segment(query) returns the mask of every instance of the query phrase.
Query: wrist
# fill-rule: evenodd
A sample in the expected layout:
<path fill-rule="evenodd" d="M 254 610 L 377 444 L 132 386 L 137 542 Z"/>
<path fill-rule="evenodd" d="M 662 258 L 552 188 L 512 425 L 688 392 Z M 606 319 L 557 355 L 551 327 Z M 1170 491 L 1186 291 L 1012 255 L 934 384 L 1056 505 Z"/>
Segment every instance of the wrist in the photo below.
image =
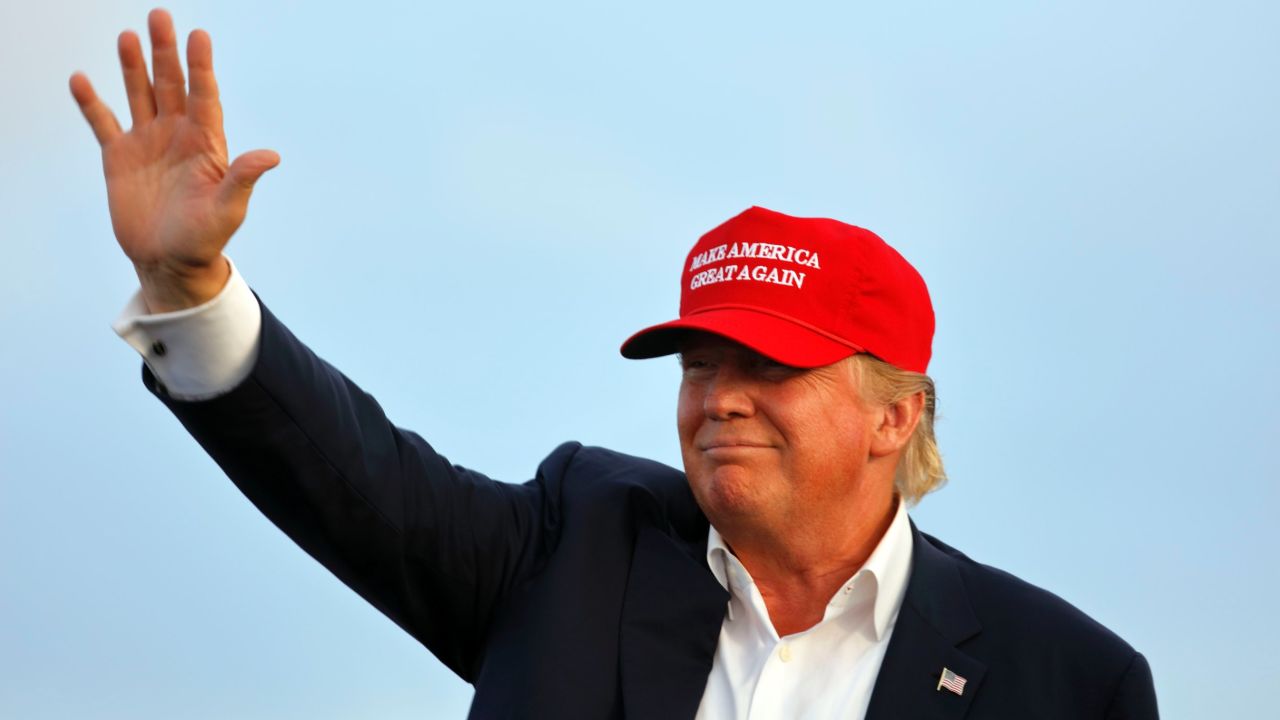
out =
<path fill-rule="evenodd" d="M 230 267 L 225 257 L 219 256 L 217 260 L 206 266 L 189 266 L 181 268 L 167 267 L 159 264 L 147 266 L 134 265 L 141 287 L 142 296 L 151 314 L 176 311 L 198 306 L 210 301 L 221 292 L 230 277 Z"/>

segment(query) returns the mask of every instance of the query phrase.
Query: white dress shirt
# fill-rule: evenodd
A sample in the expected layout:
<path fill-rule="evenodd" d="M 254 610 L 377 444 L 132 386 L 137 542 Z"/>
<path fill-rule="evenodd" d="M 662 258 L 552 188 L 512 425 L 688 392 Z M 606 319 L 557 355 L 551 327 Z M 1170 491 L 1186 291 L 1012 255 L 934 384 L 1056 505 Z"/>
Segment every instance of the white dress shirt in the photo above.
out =
<path fill-rule="evenodd" d="M 894 520 L 865 564 L 830 600 L 821 622 L 808 630 L 779 638 L 759 590 L 741 562 L 732 553 L 714 527 L 709 532 L 707 562 L 718 581 L 730 592 L 729 608 L 720 634 L 714 661 L 696 720 L 833 719 L 862 720 L 904 596 L 911 561 L 912 539 L 904 504 L 899 501 Z M 218 295 L 202 305 L 174 312 L 150 314 L 139 290 L 113 322 L 113 329 L 138 352 L 172 398 L 201 401 L 228 392 L 248 376 L 257 358 L 262 307 L 230 259 L 230 278 Z"/>
<path fill-rule="evenodd" d="M 744 565 L 732 554 L 715 528 L 711 528 L 706 559 L 716 577 L 730 593 L 729 610 L 721 629 L 714 662 L 696 720 L 830 719 L 863 719 L 905 592 L 911 564 L 912 538 L 905 506 L 900 500 L 891 524 L 862 568 L 834 594 L 817 626 L 780 638 L 770 619 L 762 595 Z"/>

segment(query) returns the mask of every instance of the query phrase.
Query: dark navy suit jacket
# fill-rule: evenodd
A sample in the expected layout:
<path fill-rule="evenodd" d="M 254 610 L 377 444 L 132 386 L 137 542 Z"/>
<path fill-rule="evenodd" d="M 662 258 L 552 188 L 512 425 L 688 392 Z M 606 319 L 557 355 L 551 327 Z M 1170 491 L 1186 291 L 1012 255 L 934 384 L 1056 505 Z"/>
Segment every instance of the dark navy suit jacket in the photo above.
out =
<path fill-rule="evenodd" d="M 555 449 L 524 485 L 498 482 L 447 461 L 421 438 L 390 423 L 375 400 L 299 342 L 264 306 L 260 354 L 249 377 L 228 394 L 197 403 L 172 399 L 144 365 L 143 382 L 164 402 L 251 501 L 297 544 L 476 687 L 471 717 L 692 719 L 709 675 L 728 597 L 705 563 L 708 522 L 694 502 L 683 473 L 655 462 L 570 442 Z M 1156 719 L 1156 703 L 1148 664 L 1129 644 L 1057 597 L 973 560 L 913 527 L 913 562 L 906 595 L 869 704 L 868 720 L 1103 719 Z M 936 687 L 944 666 L 968 680 L 962 696 Z"/>

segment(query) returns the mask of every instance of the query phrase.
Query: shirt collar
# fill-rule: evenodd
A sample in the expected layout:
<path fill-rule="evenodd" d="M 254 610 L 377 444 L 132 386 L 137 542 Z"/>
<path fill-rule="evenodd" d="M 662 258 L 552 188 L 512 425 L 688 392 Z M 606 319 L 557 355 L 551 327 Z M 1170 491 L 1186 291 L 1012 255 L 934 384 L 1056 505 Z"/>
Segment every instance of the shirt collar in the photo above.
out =
<path fill-rule="evenodd" d="M 910 571 L 913 541 L 905 502 L 898 497 L 895 513 L 890 525 L 865 563 L 838 591 L 831 604 L 843 603 L 842 596 L 847 595 L 845 588 L 852 588 L 861 577 L 870 576 L 874 581 L 874 602 L 873 617 L 876 640 L 882 639 L 895 622 L 904 597 Z M 712 525 L 709 529 L 706 558 L 708 565 L 718 582 L 732 594 L 736 594 L 754 582 L 739 561 L 734 557 L 723 538 Z"/>
<path fill-rule="evenodd" d="M 862 569 L 873 574 L 877 581 L 877 589 L 874 612 L 875 631 L 878 640 L 882 639 L 895 622 L 904 597 L 910 573 L 913 540 L 905 502 L 899 497 L 894 518 Z"/>

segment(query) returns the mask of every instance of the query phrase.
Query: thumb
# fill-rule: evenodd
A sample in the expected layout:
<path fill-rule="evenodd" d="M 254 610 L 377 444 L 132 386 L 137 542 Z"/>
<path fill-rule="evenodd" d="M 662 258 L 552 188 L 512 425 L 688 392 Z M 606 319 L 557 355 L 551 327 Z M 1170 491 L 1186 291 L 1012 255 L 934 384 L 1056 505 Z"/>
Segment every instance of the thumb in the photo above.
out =
<path fill-rule="evenodd" d="M 231 164 L 221 182 L 220 192 L 224 201 L 233 206 L 247 207 L 249 197 L 255 184 L 264 173 L 278 165 L 280 161 L 279 153 L 265 149 L 246 152 L 236 158 Z"/>

